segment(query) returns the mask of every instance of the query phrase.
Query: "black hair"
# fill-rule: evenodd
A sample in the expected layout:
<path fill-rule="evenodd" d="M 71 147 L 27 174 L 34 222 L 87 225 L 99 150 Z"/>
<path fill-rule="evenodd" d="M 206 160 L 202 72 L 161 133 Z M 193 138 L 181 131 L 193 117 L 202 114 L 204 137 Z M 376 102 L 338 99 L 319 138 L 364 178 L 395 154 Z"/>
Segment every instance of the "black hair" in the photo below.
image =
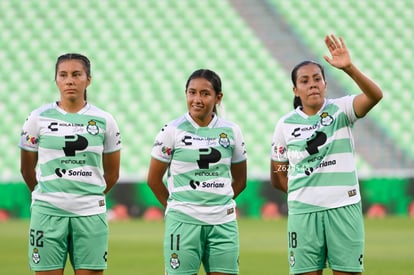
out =
<path fill-rule="evenodd" d="M 187 90 L 189 84 L 192 79 L 200 78 L 204 78 L 212 84 L 210 85 L 212 85 L 216 95 L 223 92 L 222 91 L 222 85 L 221 80 L 218 74 L 211 70 L 207 69 L 198 69 L 191 74 L 188 79 L 185 86 L 185 90 Z M 216 107 L 215 105 L 213 110 L 216 114 L 217 112 Z"/>
<path fill-rule="evenodd" d="M 69 60 L 74 60 L 72 59 L 78 60 L 82 62 L 87 76 L 88 78 L 91 77 L 91 64 L 89 59 L 85 56 L 81 54 L 75 53 L 69 53 L 59 56 L 56 62 L 55 69 L 55 80 L 56 80 L 58 69 L 59 64 L 64 61 Z M 86 102 L 87 99 L 87 92 L 85 88 L 84 98 Z"/>
<path fill-rule="evenodd" d="M 318 66 L 320 68 L 323 79 L 325 80 L 325 76 L 324 69 L 322 65 L 316 62 L 311 60 L 306 60 L 308 61 L 304 61 L 296 65 L 293 69 L 291 73 L 291 79 L 294 87 L 296 87 L 297 75 L 297 71 L 302 67 L 311 64 Z M 302 106 L 302 103 L 300 97 L 296 96 L 294 96 L 293 103 L 293 105 L 295 109 L 300 106 Z"/>

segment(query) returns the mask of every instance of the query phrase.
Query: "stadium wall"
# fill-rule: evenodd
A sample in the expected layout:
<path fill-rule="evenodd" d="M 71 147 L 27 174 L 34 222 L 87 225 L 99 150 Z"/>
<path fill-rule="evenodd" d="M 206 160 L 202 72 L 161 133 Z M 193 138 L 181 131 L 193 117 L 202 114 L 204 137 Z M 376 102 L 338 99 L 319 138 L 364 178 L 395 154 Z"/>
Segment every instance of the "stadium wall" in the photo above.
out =
<path fill-rule="evenodd" d="M 380 207 L 384 213 L 392 215 L 408 215 L 410 207 L 414 207 L 414 178 L 399 178 L 379 178 L 361 179 L 360 182 L 363 204 L 364 214 L 370 214 L 371 209 Z M 273 217 L 287 214 L 286 195 L 274 189 L 268 181 L 252 180 L 248 180 L 247 187 L 245 191 L 236 199 L 238 206 L 239 215 L 257 218 L 266 216 Z M 157 209 L 161 210 L 161 206 L 145 182 L 131 183 L 124 182 L 116 184 L 107 197 L 107 201 L 108 211 L 120 208 L 124 209 L 124 215 L 133 218 L 139 218 L 144 216 L 149 209 Z M 0 184 L 0 221 L 11 217 L 16 218 L 28 218 L 30 215 L 30 204 L 31 200 L 29 190 L 23 182 L 9 182 Z"/>

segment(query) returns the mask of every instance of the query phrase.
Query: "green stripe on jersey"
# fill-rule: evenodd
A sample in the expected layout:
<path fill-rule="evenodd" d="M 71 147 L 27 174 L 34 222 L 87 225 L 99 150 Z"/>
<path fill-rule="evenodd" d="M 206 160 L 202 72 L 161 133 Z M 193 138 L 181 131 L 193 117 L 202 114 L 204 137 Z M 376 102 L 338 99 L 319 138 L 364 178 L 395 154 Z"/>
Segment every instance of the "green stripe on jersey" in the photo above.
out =
<path fill-rule="evenodd" d="M 360 198 L 354 155 L 353 138 L 351 132 L 356 117 L 353 108 L 353 95 L 337 99 L 327 99 L 323 107 L 317 114 L 310 116 L 303 113 L 299 108 L 281 118 L 277 125 L 273 139 L 272 160 L 288 158 L 289 163 L 288 184 L 288 197 L 289 213 L 308 213 L 320 209 L 333 208 L 359 202 Z"/>
<path fill-rule="evenodd" d="M 167 124 L 158 134 L 155 140 L 153 149 L 151 153 L 152 157 L 162 160 L 169 163 L 168 177 L 167 181 L 170 194 L 167 209 L 167 215 L 180 212 L 203 224 L 218 224 L 227 222 L 235 219 L 235 204 L 233 199 L 232 178 L 230 169 L 233 162 L 240 162 L 246 159 L 244 144 L 239 127 L 231 122 L 215 116 L 207 127 L 199 127 L 190 116 L 187 114 Z"/>
<path fill-rule="evenodd" d="M 90 104 L 86 104 L 83 109 L 76 113 L 68 113 L 61 109 L 55 102 L 43 106 L 33 111 L 25 122 L 22 131 L 22 135 L 19 146 L 23 149 L 38 151 L 38 163 L 37 170 L 39 178 L 39 182 L 32 194 L 32 198 L 35 200 L 34 205 L 41 208 L 44 214 L 49 214 L 67 216 L 80 216 L 100 214 L 106 212 L 104 191 L 107 186 L 102 174 L 102 153 L 116 151 L 121 149 L 121 144 L 118 126 L 110 114 Z"/>

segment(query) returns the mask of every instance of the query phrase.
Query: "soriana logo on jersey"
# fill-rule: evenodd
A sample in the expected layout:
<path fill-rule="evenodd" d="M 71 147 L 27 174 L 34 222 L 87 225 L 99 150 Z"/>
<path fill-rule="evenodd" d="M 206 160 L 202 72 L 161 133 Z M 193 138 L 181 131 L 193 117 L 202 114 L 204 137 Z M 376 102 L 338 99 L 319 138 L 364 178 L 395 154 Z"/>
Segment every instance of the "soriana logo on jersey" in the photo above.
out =
<path fill-rule="evenodd" d="M 59 177 L 61 178 L 65 176 L 70 177 L 92 177 L 93 175 L 93 173 L 94 172 L 81 169 L 79 170 L 72 169 L 68 170 L 60 168 L 56 168 L 55 170 L 55 174 Z"/>

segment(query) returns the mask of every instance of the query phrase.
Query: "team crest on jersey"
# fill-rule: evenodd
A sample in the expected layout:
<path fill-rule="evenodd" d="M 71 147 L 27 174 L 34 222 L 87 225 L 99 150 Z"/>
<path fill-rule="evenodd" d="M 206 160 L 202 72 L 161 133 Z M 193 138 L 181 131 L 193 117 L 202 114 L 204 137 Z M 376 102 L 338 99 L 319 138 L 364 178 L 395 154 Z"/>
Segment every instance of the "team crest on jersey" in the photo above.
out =
<path fill-rule="evenodd" d="M 226 133 L 221 133 L 219 136 L 219 143 L 222 147 L 227 148 L 230 146 L 230 141 Z"/>
<path fill-rule="evenodd" d="M 172 269 L 178 269 L 180 265 L 180 259 L 179 261 L 178 256 L 176 253 L 172 253 L 174 254 L 171 254 L 170 263 L 170 265 Z"/>
<path fill-rule="evenodd" d="M 324 126 L 328 126 L 332 124 L 334 120 L 332 116 L 327 113 L 329 112 L 324 112 L 320 115 L 321 119 L 321 124 Z"/>
<path fill-rule="evenodd" d="M 32 257 L 32 261 L 36 264 L 38 264 L 40 261 L 40 254 L 39 256 L 38 249 L 36 248 L 33 249 Z"/>
<path fill-rule="evenodd" d="M 96 124 L 96 121 L 94 120 L 90 120 L 88 123 L 87 127 L 86 128 L 87 132 L 92 135 L 97 135 L 99 132 L 99 128 Z"/>
<path fill-rule="evenodd" d="M 295 258 L 294 253 L 292 250 L 290 253 L 289 262 L 291 267 L 293 267 L 295 264 Z"/>

